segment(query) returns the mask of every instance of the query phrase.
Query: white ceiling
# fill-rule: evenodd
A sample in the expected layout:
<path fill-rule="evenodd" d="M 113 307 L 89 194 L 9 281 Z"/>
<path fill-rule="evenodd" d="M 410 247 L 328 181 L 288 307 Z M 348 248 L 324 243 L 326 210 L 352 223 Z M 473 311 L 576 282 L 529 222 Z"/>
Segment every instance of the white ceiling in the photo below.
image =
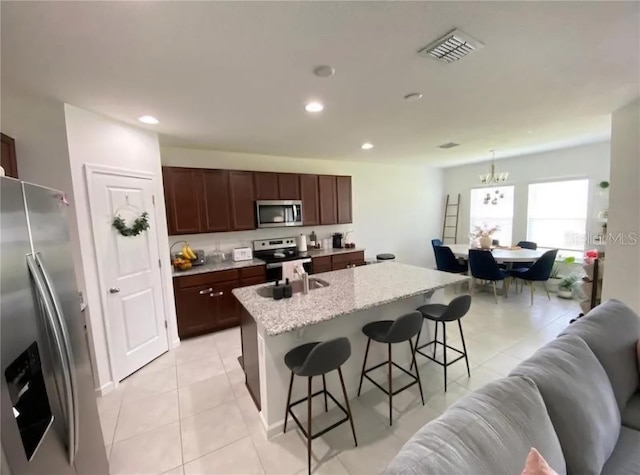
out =
<path fill-rule="evenodd" d="M 499 157 L 607 139 L 609 135 L 609 113 L 640 95 L 640 2 L 102 2 L 1 2 L 2 83 L 47 96 L 138 125 L 137 117 L 148 113 L 159 118 L 160 125 L 148 127 L 161 133 L 164 144 L 297 157 L 451 165 L 488 158 L 488 149 L 496 148 Z M 485 48 L 449 66 L 417 55 L 416 51 L 456 26 L 486 44 Z M 325 103 L 325 111 L 314 117 L 303 111 L 303 104 L 312 97 Z M 327 63 L 337 69 L 336 76 L 322 80 L 311 73 L 314 66 Z M 425 97 L 415 104 L 402 100 L 403 95 L 419 90 Z M 459 147 L 441 151 L 436 145 L 451 141 L 463 144 Z M 359 145 L 367 140 L 375 144 L 374 150 L 362 151 Z"/>

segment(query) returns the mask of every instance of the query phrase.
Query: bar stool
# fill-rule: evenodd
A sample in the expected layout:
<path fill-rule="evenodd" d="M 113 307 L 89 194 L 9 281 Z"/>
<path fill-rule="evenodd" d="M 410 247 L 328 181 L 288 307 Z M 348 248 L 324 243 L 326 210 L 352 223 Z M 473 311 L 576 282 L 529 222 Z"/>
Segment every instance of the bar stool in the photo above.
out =
<path fill-rule="evenodd" d="M 389 415 L 390 427 L 392 423 L 392 397 L 417 383 L 419 388 L 423 406 L 424 398 L 419 373 L 416 366 L 416 375 L 411 373 L 392 361 L 392 352 L 391 345 L 396 343 L 409 342 L 412 358 L 412 368 L 415 363 L 415 353 L 411 338 L 419 334 L 423 321 L 423 317 L 417 310 L 399 317 L 395 321 L 387 320 L 372 322 L 364 326 L 361 330 L 368 338 L 358 391 L 360 397 L 363 380 L 365 377 L 377 387 L 387 394 L 389 398 Z M 371 340 L 388 344 L 388 360 L 370 368 L 366 369 L 366 364 Z M 394 392 L 392 383 L 392 366 L 396 367 L 411 377 L 413 381 Z M 371 378 L 367 373 L 380 367 L 388 363 L 388 391 Z"/>
<path fill-rule="evenodd" d="M 395 260 L 395 255 L 390 253 L 382 253 L 376 255 L 376 260 L 379 262 L 381 262 L 389 260 Z"/>
<path fill-rule="evenodd" d="M 463 358 L 465 358 L 468 375 L 470 376 L 468 357 L 460 319 L 468 312 L 471 304 L 471 295 L 462 295 L 453 299 L 448 305 L 440 304 L 429 304 L 422 306 L 417 309 L 425 319 L 435 322 L 435 331 L 434 340 L 419 346 L 420 331 L 416 340 L 416 347 L 415 352 L 444 367 L 444 390 L 447 391 L 447 367 Z M 446 322 L 452 322 L 457 319 L 464 351 L 461 351 L 446 344 Z M 437 344 L 443 345 L 443 362 L 435 360 Z M 451 361 L 447 362 L 447 348 L 462 355 Z M 434 344 L 433 353 L 432 357 L 419 350 Z M 438 323 L 442 323 L 443 341 L 441 342 L 437 341 L 438 327 Z M 416 361 L 414 356 L 413 365 Z"/>
<path fill-rule="evenodd" d="M 311 441 L 349 420 L 351 425 L 355 446 L 357 442 L 353 420 L 342 374 L 341 367 L 349 358 L 351 354 L 351 348 L 349 340 L 345 336 L 328 341 L 308 343 L 297 347 L 289 351 L 284 358 L 285 363 L 291 372 L 283 432 L 286 432 L 288 416 L 290 414 L 306 438 L 308 455 L 308 473 L 311 474 Z M 343 419 L 320 431 L 315 434 L 312 433 L 312 398 L 320 394 L 324 395 L 325 412 L 328 410 L 327 396 L 340 408 L 345 415 Z M 341 385 L 346 405 L 346 410 L 326 388 L 325 374 L 334 370 L 338 371 Z M 291 404 L 291 399 L 294 375 L 308 378 L 308 387 L 307 396 Z M 306 431 L 292 410 L 293 407 L 306 401 L 308 402 L 307 413 L 307 427 Z M 323 382 L 323 389 L 312 394 L 312 378 L 321 375 Z"/>

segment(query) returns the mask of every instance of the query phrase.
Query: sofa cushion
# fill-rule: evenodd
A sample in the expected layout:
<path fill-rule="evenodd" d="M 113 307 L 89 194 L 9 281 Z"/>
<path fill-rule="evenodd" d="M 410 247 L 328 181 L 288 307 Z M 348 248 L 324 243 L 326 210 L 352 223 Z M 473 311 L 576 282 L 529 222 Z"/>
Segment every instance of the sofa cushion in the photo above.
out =
<path fill-rule="evenodd" d="M 638 389 L 640 382 L 636 348 L 637 342 L 640 338 L 640 317 L 630 308 L 618 300 L 609 300 L 590 311 L 587 315 L 567 327 L 561 334 L 570 334 L 579 336 L 587 343 L 604 368 L 611 382 L 620 412 L 624 411 L 626 403 L 633 393 Z"/>
<path fill-rule="evenodd" d="M 603 468 L 602 475 L 636 475 L 640 474 L 640 431 L 622 427 L 619 438 L 614 451 Z"/>
<path fill-rule="evenodd" d="M 427 424 L 408 441 L 386 470 L 386 474 L 442 475 L 461 474 L 521 474 L 530 447 L 536 447 L 554 470 L 560 474 L 566 474 L 565 464 L 560 445 L 540 393 L 533 382 L 526 378 L 512 377 L 493 382 L 459 400 L 437 419 Z"/>
<path fill-rule="evenodd" d="M 633 394 L 627 403 L 627 404 L 622 414 L 622 425 L 636 430 L 640 431 L 640 389 Z"/>
<path fill-rule="evenodd" d="M 513 370 L 511 375 L 529 377 L 534 381 L 542 396 L 561 445 L 569 473 L 582 475 L 599 474 L 605 462 L 614 449 L 620 429 L 620 413 L 608 378 L 602 366 L 584 341 L 574 335 L 566 335 L 558 338 L 540 349 L 530 358 L 522 363 Z"/>

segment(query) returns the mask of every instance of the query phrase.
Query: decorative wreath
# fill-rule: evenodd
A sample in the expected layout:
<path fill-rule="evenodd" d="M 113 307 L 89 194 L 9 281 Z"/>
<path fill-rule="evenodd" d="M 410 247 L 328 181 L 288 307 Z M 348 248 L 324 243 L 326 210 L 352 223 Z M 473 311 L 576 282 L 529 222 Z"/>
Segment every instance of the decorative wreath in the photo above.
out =
<path fill-rule="evenodd" d="M 148 214 L 147 212 L 142 212 L 140 216 L 135 219 L 132 226 L 127 226 L 123 218 L 118 214 L 116 214 L 112 222 L 112 226 L 123 236 L 127 237 L 132 236 L 137 236 L 148 229 L 149 229 Z"/>

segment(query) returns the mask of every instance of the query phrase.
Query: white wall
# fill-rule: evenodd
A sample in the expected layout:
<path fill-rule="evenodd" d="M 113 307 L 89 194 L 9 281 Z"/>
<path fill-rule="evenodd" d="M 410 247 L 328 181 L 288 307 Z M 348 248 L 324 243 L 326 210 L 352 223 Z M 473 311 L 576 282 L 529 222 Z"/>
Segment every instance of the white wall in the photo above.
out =
<path fill-rule="evenodd" d="M 179 344 L 173 299 L 173 291 L 166 224 L 160 160 L 160 153 L 157 134 L 124 124 L 94 113 L 65 104 L 66 129 L 69 151 L 69 156 L 73 188 L 77 206 L 77 216 L 87 295 L 90 307 L 94 345 L 98 364 L 97 369 L 100 388 L 104 391 L 111 389 L 112 381 L 105 336 L 104 317 L 102 312 L 94 243 L 92 234 L 84 167 L 88 163 L 154 173 L 156 177 L 155 183 L 156 209 L 158 218 L 155 224 L 160 243 L 160 255 L 163 260 L 161 272 L 165 295 L 165 305 L 169 327 L 169 339 L 174 345 Z"/>
<path fill-rule="evenodd" d="M 598 183 L 609 180 L 610 146 L 609 142 L 598 143 L 505 159 L 496 160 L 496 172 L 509 172 L 509 179 L 506 185 L 515 185 L 513 235 L 513 243 L 526 239 L 528 196 L 528 184 L 538 182 L 566 179 L 585 178 L 590 179 L 587 232 L 597 234 L 601 229 L 601 223 L 597 218 L 597 213 L 607 208 L 609 198 L 598 191 Z M 458 242 L 464 243 L 468 242 L 469 228 L 469 210 L 470 190 L 479 186 L 479 175 L 489 172 L 490 161 L 445 169 L 444 174 L 444 185 L 445 193 L 454 194 L 461 193 L 460 221 L 458 231 Z M 587 248 L 596 248 L 593 244 Z"/>
<path fill-rule="evenodd" d="M 240 245 L 250 245 L 252 240 L 272 237 L 310 233 L 312 229 L 321 237 L 327 237 L 332 232 L 353 230 L 350 238 L 358 247 L 366 248 L 366 257 L 374 260 L 376 253 L 387 252 L 394 253 L 399 261 L 422 266 L 435 265 L 430 247 L 430 239 L 439 235 L 443 203 L 442 182 L 442 171 L 425 166 L 405 166 L 384 164 L 366 164 L 349 162 L 281 157 L 214 151 L 163 147 L 161 151 L 163 165 L 246 170 L 346 175 L 352 175 L 353 211 L 353 225 L 320 226 L 291 229 L 275 229 L 187 236 L 171 236 L 171 242 L 186 238 L 194 248 L 213 249 L 217 244 L 224 251 Z"/>
<path fill-rule="evenodd" d="M 626 303 L 640 313 L 640 235 L 640 98 L 612 114 L 611 163 L 611 182 L 608 230 L 610 236 L 607 246 L 604 275 L 603 292 L 603 299 L 616 298 Z M 619 240 L 610 238 L 619 236 Z"/>
<path fill-rule="evenodd" d="M 76 203 L 73 191 L 66 132 L 64 104 L 45 98 L 26 94 L 3 85 L 1 95 L 1 106 L 0 127 L 3 133 L 15 139 L 16 153 L 19 177 L 22 180 L 57 189 L 67 193 L 70 206 L 65 209 L 69 230 L 71 245 L 78 249 L 79 237 L 76 216 Z M 74 252 L 73 257 L 78 289 L 86 300 L 85 282 L 81 256 Z M 90 344 L 90 355 L 95 368 L 96 365 L 95 354 Z M 96 385 L 98 380 L 94 374 Z"/>

